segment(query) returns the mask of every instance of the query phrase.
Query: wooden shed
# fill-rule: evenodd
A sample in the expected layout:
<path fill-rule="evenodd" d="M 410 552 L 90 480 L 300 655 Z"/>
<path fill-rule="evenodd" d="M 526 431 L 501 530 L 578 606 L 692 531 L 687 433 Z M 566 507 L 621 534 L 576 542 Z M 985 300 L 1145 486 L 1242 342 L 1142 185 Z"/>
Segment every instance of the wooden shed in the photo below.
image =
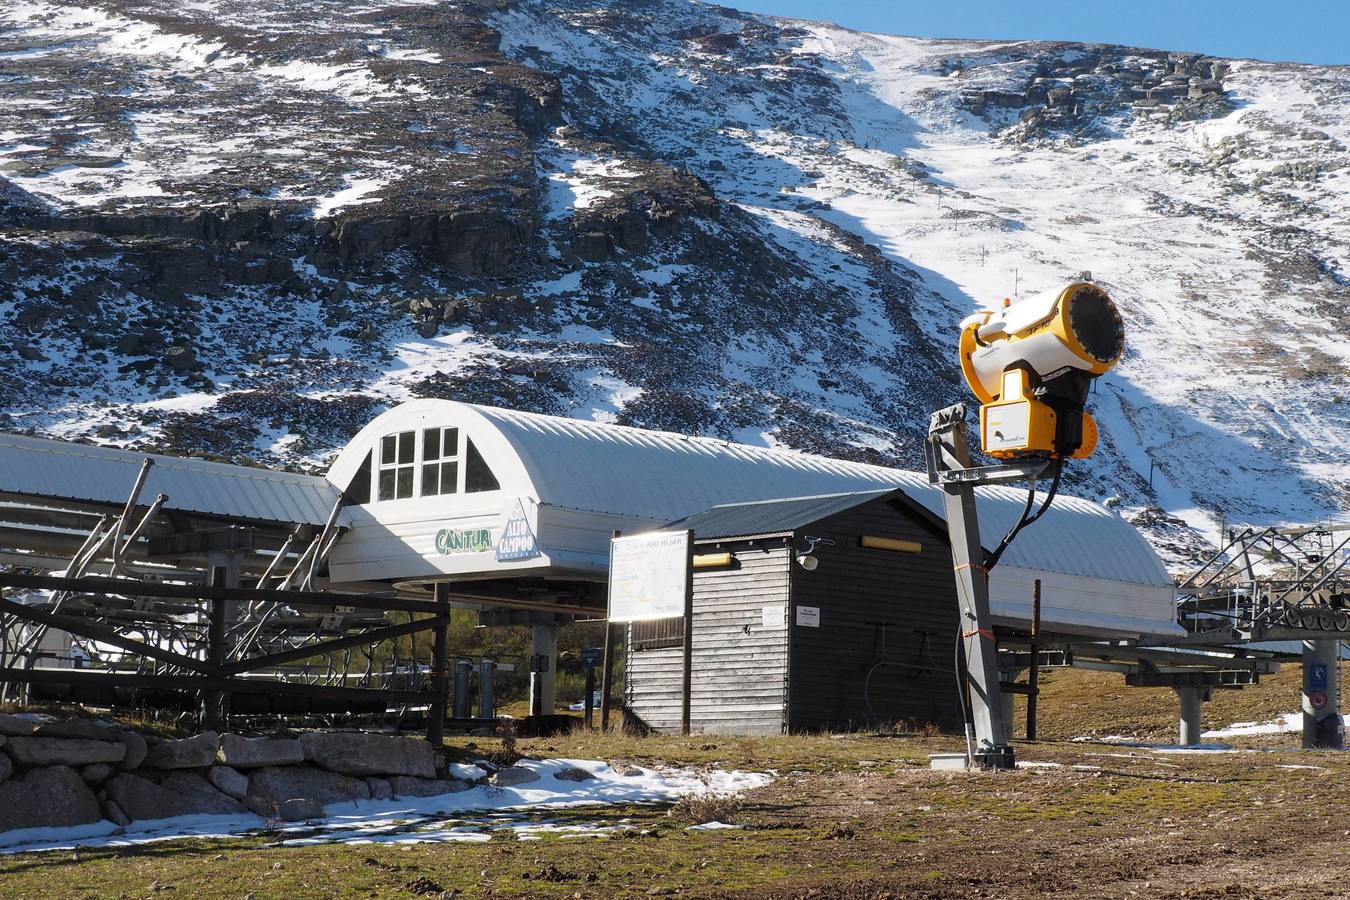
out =
<path fill-rule="evenodd" d="M 958 615 L 951 559 L 942 522 L 899 490 L 872 491 L 722 505 L 671 524 L 670 528 L 693 530 L 695 546 L 693 578 L 691 729 L 708 733 L 753 734 L 870 728 L 902 722 L 917 726 L 931 723 L 951 732 L 961 728 L 953 661 Z M 678 618 L 630 624 L 626 660 L 626 704 L 646 725 L 662 731 L 681 727 L 684 619 Z"/>

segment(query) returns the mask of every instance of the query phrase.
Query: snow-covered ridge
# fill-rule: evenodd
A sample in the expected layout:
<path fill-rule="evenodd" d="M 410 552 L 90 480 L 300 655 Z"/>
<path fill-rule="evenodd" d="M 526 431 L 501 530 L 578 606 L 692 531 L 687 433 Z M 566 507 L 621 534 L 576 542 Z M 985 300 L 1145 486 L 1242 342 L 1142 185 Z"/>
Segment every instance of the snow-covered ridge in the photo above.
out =
<path fill-rule="evenodd" d="M 165 179 L 207 178 L 224 168 L 229 155 L 255 151 L 280 155 L 286 147 L 312 147 L 313 132 L 298 121 L 275 121 L 266 116 L 216 124 L 229 127 L 228 134 L 203 143 L 201 129 L 218 111 L 210 101 L 211 94 L 228 92 L 257 96 L 260 102 L 293 95 L 296 103 L 314 102 L 314 95 L 350 104 L 413 99 L 428 92 L 412 74 L 379 77 L 365 60 L 334 61 L 328 57 L 277 60 L 274 55 L 232 49 L 210 26 L 210 21 L 180 20 L 175 28 L 94 6 L 74 6 L 43 0 L 19 0 L 0 9 L 0 20 L 31 48 L 9 53 L 41 54 L 53 67 L 67 61 L 134 65 L 152 85 L 141 89 L 151 97 L 189 78 L 204 90 L 204 98 L 185 96 L 176 108 L 127 112 L 125 132 L 102 133 L 85 125 L 77 154 L 55 166 L 41 164 L 42 143 L 6 142 L 0 131 L 0 164 L 11 158 L 9 180 L 27 192 L 60 208 L 98 208 L 127 198 L 154 198 L 165 205 L 190 204 L 188 195 L 177 201 L 163 186 Z M 322 217 L 341 207 L 310 185 L 297 184 L 293 189 L 273 193 L 274 197 L 313 203 L 313 215 Z M 373 45 L 372 57 L 400 61 L 428 61 L 428 50 Z M 378 184 L 386 183 L 399 168 L 395 165 Z M 363 180 L 359 171 L 349 178 Z"/>

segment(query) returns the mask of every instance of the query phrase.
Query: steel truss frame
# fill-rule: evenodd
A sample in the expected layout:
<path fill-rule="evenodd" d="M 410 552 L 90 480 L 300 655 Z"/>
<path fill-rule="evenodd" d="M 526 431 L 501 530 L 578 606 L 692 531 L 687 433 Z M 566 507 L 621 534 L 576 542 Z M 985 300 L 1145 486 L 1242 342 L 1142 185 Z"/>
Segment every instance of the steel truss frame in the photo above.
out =
<path fill-rule="evenodd" d="M 131 579 L 47 576 L 0 572 L 0 616 L 12 623 L 60 630 L 83 639 L 123 650 L 121 659 L 104 669 L 53 668 L 32 666 L 32 655 L 8 654 L 0 672 L 0 686 L 55 684 L 86 688 L 90 686 L 127 687 L 195 692 L 201 697 L 205 724 L 219 726 L 233 694 L 269 694 L 329 701 L 378 702 L 432 707 L 432 727 L 436 727 L 435 707 L 444 707 L 445 660 L 434 660 L 429 687 L 417 690 L 391 690 L 370 686 L 348 687 L 348 674 L 329 664 L 327 675 L 294 681 L 265 676 L 288 664 L 358 648 L 371 648 L 400 637 L 430 632 L 442 635 L 449 623 L 448 596 L 429 601 L 324 592 L 149 583 Z M 300 604 L 325 608 L 359 607 L 409 613 L 409 622 L 362 628 L 341 636 L 287 635 L 286 646 L 247 655 L 240 640 L 227 647 L 226 632 L 199 625 L 219 620 L 220 611 L 231 605 L 269 609 Z M 185 600 L 191 611 L 177 618 L 195 620 L 195 629 L 176 622 L 172 628 L 156 628 L 153 623 L 139 625 L 140 636 L 92 617 L 55 610 L 56 602 L 38 605 L 17 602 L 4 595 L 14 590 L 49 591 L 63 599 L 129 598 L 136 601 Z M 213 694 L 224 698 L 219 711 L 210 709 L 206 699 Z"/>
<path fill-rule="evenodd" d="M 1231 530 L 1227 541 L 1178 587 L 1178 620 L 1190 634 L 1178 643 L 1278 640 L 1346 639 L 1350 632 L 1350 525 L 1323 524 L 1290 528 L 1245 528 Z"/>

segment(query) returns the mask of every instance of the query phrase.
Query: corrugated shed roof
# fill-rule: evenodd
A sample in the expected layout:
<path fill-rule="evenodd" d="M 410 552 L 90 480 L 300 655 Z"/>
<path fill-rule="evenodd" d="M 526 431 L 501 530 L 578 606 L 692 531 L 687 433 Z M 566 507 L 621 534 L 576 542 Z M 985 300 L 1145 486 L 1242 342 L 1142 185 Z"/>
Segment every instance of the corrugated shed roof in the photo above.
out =
<path fill-rule="evenodd" d="M 668 528 L 675 530 L 692 529 L 697 540 L 757 536 L 787 533 L 822 519 L 896 492 L 891 489 L 806 497 L 755 501 L 720 505 L 670 524 Z"/>
<path fill-rule="evenodd" d="M 139 501 L 147 505 L 159 492 L 168 495 L 164 508 L 242 521 L 324 525 L 340 492 L 326 478 L 214 462 L 0 433 L 0 492 L 55 499 L 123 505 L 133 486 L 138 472 L 147 455 L 154 461 Z"/>
<path fill-rule="evenodd" d="M 727 503 L 896 488 L 940 517 L 944 517 L 942 492 L 929 483 L 925 474 L 719 440 L 437 400 L 445 405 L 448 422 L 461 410 L 483 416 L 512 445 L 540 494 L 540 502 L 568 508 L 597 511 L 667 523 Z M 1060 494 L 1049 511 L 1011 545 L 1002 560 L 1010 565 L 1139 584 L 1172 585 L 1164 566 L 1141 535 L 1113 512 L 1093 502 Z M 1027 499 L 1025 487 L 988 487 L 978 489 L 982 543 L 992 548 L 1016 521 Z"/>

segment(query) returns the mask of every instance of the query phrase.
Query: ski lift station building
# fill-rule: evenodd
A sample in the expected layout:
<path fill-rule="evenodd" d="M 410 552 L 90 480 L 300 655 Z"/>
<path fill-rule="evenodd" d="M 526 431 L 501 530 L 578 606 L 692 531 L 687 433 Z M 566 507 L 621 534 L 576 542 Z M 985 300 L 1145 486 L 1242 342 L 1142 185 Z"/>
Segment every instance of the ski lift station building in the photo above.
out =
<path fill-rule="evenodd" d="M 327 477 L 347 501 L 340 520 L 347 530 L 328 558 L 332 586 L 369 589 L 377 583 L 419 593 L 448 581 L 454 601 L 484 608 L 484 622 L 535 624 L 537 653 L 553 650 L 557 623 L 577 617 L 604 617 L 611 537 L 655 529 L 700 515 L 732 503 L 858 494 L 858 504 L 882 496 L 929 535 L 909 561 L 913 568 L 951 570 L 942 527 L 942 494 L 920 473 L 709 439 L 427 398 L 399 405 L 374 419 L 340 452 Z M 1094 502 L 1060 494 L 1046 515 L 1013 542 L 990 578 L 995 626 L 1025 632 L 1030 624 L 1033 580 L 1042 584 L 1042 633 L 1099 640 L 1177 635 L 1172 578 L 1139 532 L 1112 511 Z M 956 603 L 952 579 L 906 579 L 904 564 L 892 564 L 893 587 L 838 580 L 856 546 L 851 539 L 815 547 L 816 571 L 795 571 L 792 578 L 819 581 L 822 624 L 850 620 L 830 613 L 856 606 L 890 605 L 888 619 L 903 633 L 908 608 L 946 608 L 955 629 Z M 1017 519 L 1027 498 L 1024 488 L 988 487 L 978 491 L 982 543 L 992 548 Z M 735 666 L 763 651 L 756 627 L 744 627 L 729 660 Z M 706 614 L 746 618 L 746 626 L 762 626 L 768 615 L 761 597 L 740 608 Z M 753 583 L 755 566 L 736 563 L 724 578 L 744 577 L 741 593 Z M 851 639 L 874 655 L 875 629 L 857 629 Z M 696 538 L 756 538 L 749 525 L 739 534 L 696 534 Z M 805 540 L 793 526 L 772 532 L 780 539 Z M 781 551 L 789 563 L 806 549 L 788 546 Z M 696 655 L 694 683 L 702 677 Z M 695 619 L 694 646 L 702 625 Z"/>
<path fill-rule="evenodd" d="M 427 398 L 396 406 L 375 418 L 339 453 L 326 476 L 309 476 L 157 456 L 144 487 L 168 495 L 160 514 L 168 530 L 131 542 L 155 559 L 175 558 L 189 570 L 211 565 L 216 540 L 243 530 L 257 546 L 229 548 L 244 579 L 262 571 L 288 532 L 307 527 L 328 550 L 323 566 L 311 566 L 317 587 L 369 596 L 374 607 L 344 610 L 325 619 L 382 620 L 377 598 L 395 593 L 426 595 L 439 583 L 441 597 L 479 612 L 484 625 L 533 625 L 536 656 L 556 658 L 557 628 L 564 622 L 605 617 L 611 539 L 686 521 L 698 546 L 733 554 L 728 566 L 696 570 L 693 685 L 715 685 L 716 673 L 742 671 L 749 682 L 765 654 L 779 654 L 782 683 L 835 676 L 799 662 L 826 655 L 847 666 L 908 654 L 903 642 L 919 631 L 931 632 L 931 657 L 946 664 L 943 635 L 955 630 L 956 603 L 940 493 L 923 474 L 711 439 L 505 410 Z M 1014 541 L 990 577 L 993 623 L 1005 633 L 1026 633 L 1034 580 L 1042 584 L 1042 631 L 1047 641 L 1136 639 L 1178 635 L 1170 576 L 1143 538 L 1115 513 L 1093 502 L 1060 494 L 1046 515 Z M 54 570 L 81 539 L 85 517 L 113 511 L 148 458 L 141 452 L 14 436 L 0 440 L 0 514 L 2 545 L 50 551 Z M 648 692 L 651 720 L 664 720 L 658 700 L 669 672 L 659 664 L 673 636 L 661 623 L 632 628 L 629 657 L 628 699 L 635 710 Z M 1022 488 L 980 488 L 978 498 L 983 544 L 992 548 L 1017 519 L 1027 496 Z M 858 551 L 862 536 L 921 544 L 920 552 Z M 757 728 L 794 727 L 790 697 Z M 536 682 L 544 711 L 554 709 L 552 663 Z M 820 624 L 799 629 L 788 605 L 818 609 Z M 942 684 L 913 681 L 883 693 L 947 690 Z M 60 528 L 44 525 L 58 506 L 72 508 Z M 884 559 L 869 579 L 844 577 Z M 28 551 L 9 560 L 27 566 L 38 556 Z M 812 572 L 796 562 L 808 553 L 818 565 Z M 836 512 L 812 519 L 822 501 Z M 697 715 L 707 729 L 729 727 Z"/>

